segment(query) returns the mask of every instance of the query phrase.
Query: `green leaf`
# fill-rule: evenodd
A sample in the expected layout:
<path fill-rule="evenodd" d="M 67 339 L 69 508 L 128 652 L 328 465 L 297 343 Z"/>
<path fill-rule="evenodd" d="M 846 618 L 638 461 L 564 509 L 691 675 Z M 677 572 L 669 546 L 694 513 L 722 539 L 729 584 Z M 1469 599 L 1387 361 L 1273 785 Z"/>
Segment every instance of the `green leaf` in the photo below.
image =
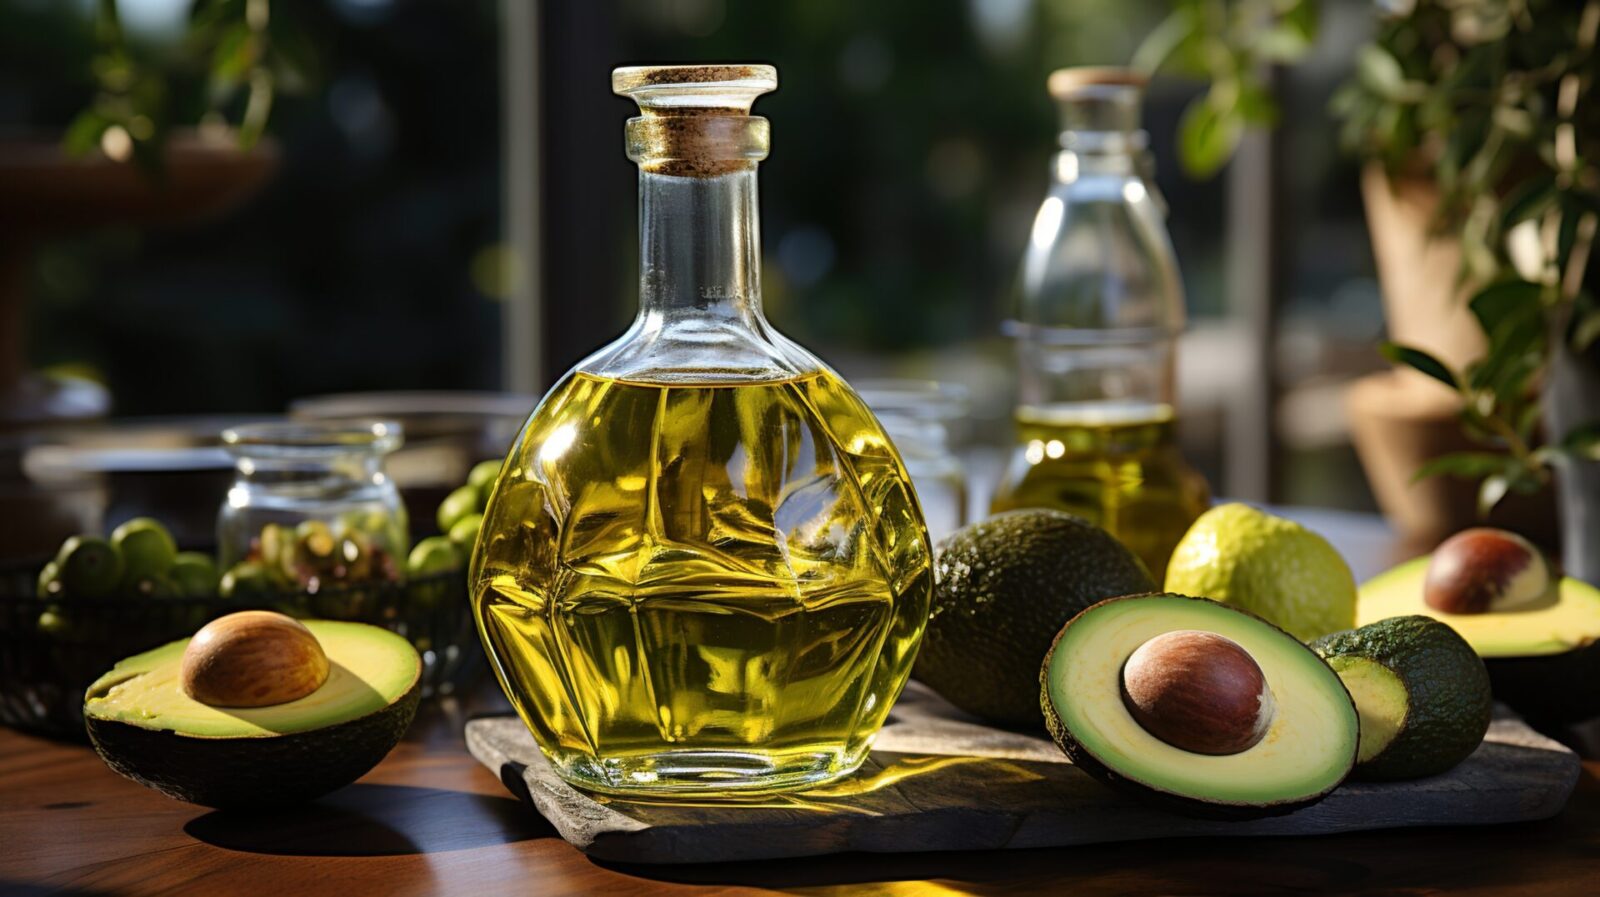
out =
<path fill-rule="evenodd" d="M 1417 469 L 1411 478 L 1411 482 L 1416 482 L 1435 476 L 1445 475 L 1461 478 L 1474 479 L 1502 471 L 1506 467 L 1507 456 L 1489 452 L 1457 452 L 1433 458 Z"/>
<path fill-rule="evenodd" d="M 1358 51 L 1356 62 L 1356 72 L 1359 82 L 1378 95 L 1397 102 L 1416 102 L 1426 93 L 1422 86 L 1408 81 L 1400 64 L 1388 51 L 1376 45 L 1368 44 Z"/>
<path fill-rule="evenodd" d="M 1520 412 L 1515 425 L 1515 433 L 1525 442 L 1531 440 L 1533 432 L 1541 418 L 1542 407 L 1537 403 L 1530 403 Z"/>
<path fill-rule="evenodd" d="M 1568 342 L 1572 351 L 1577 354 L 1584 354 L 1600 337 L 1600 309 L 1587 292 L 1581 292 L 1575 301 L 1568 334 Z"/>
<path fill-rule="evenodd" d="M 1600 421 L 1596 421 L 1571 429 L 1559 444 L 1563 451 L 1587 460 L 1600 460 Z"/>
<path fill-rule="evenodd" d="M 1281 63 L 1292 63 L 1304 58 L 1312 47 L 1312 42 L 1300 29 L 1283 24 L 1279 24 L 1266 29 L 1256 37 L 1253 48 L 1258 57 L 1265 61 Z"/>
<path fill-rule="evenodd" d="M 1189 8 L 1181 6 L 1172 10 L 1141 42 L 1135 51 L 1131 64 L 1134 69 L 1149 74 L 1153 74 L 1167 64 L 1181 44 L 1197 35 L 1200 30 L 1199 21 Z"/>
<path fill-rule="evenodd" d="M 1205 178 L 1212 176 L 1231 158 L 1243 136 L 1244 124 L 1241 117 L 1232 110 L 1221 110 L 1209 99 L 1217 92 L 1214 86 L 1207 94 L 1191 102 L 1184 111 L 1179 128 L 1179 157 L 1186 170 L 1196 177 Z"/>
<path fill-rule="evenodd" d="M 68 126 L 62 139 L 62 148 L 69 156 L 81 156 L 95 150 L 99 145 L 104 132 L 114 122 L 94 108 L 82 111 Z"/>
<path fill-rule="evenodd" d="M 1547 172 L 1529 178 L 1519 183 L 1508 194 L 1502 204 L 1501 219 L 1501 228 L 1508 231 L 1520 222 L 1539 216 L 1557 200 L 1556 177 L 1553 172 Z"/>
<path fill-rule="evenodd" d="M 1542 307 L 1544 286 L 1527 281 L 1513 280 L 1491 284 L 1472 297 L 1469 306 L 1489 341 L 1487 354 L 1472 370 L 1468 385 L 1474 389 L 1491 389 L 1501 398 L 1509 400 L 1520 394 L 1528 377 L 1541 365 L 1545 334 Z"/>
<path fill-rule="evenodd" d="M 1430 354 L 1422 350 L 1385 341 L 1379 348 L 1381 354 L 1391 362 L 1408 366 L 1449 386 L 1453 389 L 1460 389 L 1456 378 L 1446 365 Z"/>
<path fill-rule="evenodd" d="M 239 83 L 257 62 L 260 55 L 260 44 L 253 30 L 241 20 L 225 29 L 214 51 L 211 64 L 211 74 L 214 79 L 229 84 Z"/>

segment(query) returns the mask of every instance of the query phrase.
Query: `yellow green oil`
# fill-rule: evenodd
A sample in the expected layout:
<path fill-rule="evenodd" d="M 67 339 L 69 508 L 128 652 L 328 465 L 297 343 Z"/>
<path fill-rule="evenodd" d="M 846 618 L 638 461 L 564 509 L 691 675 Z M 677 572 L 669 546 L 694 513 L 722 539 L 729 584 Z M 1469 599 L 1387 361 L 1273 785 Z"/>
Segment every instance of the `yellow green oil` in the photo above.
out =
<path fill-rule="evenodd" d="M 857 767 L 906 679 L 928 613 L 932 552 L 907 472 L 874 418 L 836 376 L 818 372 L 788 379 L 753 383 L 641 383 L 576 373 L 546 397 L 509 456 L 489 502 L 471 575 L 475 615 L 502 685 L 558 772 L 583 787 L 608 793 L 758 793 L 832 780 Z"/>
<path fill-rule="evenodd" d="M 1185 462 L 1178 451 L 1172 406 L 1163 403 L 1077 403 L 1042 407 L 1020 406 L 1015 417 L 1019 444 L 991 504 L 991 512 L 1036 507 L 1057 509 L 1081 516 L 1111 532 L 1146 563 L 1159 585 L 1174 547 L 1209 504 L 1209 491 L 1204 479 Z"/>

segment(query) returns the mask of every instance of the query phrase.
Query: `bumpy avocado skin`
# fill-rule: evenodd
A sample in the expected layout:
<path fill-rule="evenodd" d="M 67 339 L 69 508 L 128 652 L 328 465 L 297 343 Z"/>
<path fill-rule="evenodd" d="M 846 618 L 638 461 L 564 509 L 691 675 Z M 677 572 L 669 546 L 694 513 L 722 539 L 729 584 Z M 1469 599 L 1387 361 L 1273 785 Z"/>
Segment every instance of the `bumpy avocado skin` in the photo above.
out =
<path fill-rule="evenodd" d="M 1004 513 L 957 531 L 939 544 L 932 610 L 913 674 L 960 709 L 1002 725 L 1037 730 L 1040 726 L 1039 665 L 1062 626 L 1083 609 L 1106 598 L 1155 591 L 1155 584 L 1141 560 L 1107 532 L 1081 518 L 1057 511 L 1028 509 Z"/>
<path fill-rule="evenodd" d="M 375 712 L 333 726 L 291 734 L 264 737 L 204 738 L 187 736 L 168 730 L 156 730 L 86 715 L 86 729 L 96 750 L 114 771 L 176 799 L 219 809 L 259 809 L 291 805 L 311 800 L 351 783 L 376 766 L 402 738 L 414 718 L 420 698 L 420 678 L 403 697 Z"/>
<path fill-rule="evenodd" d="M 1300 799 L 1263 804 L 1226 803 L 1185 797 L 1155 788 L 1141 781 L 1123 776 L 1100 761 L 1084 748 L 1062 721 L 1050 694 L 1049 672 L 1054 654 L 1067 629 L 1064 625 L 1052 641 L 1038 672 L 1038 700 L 1049 734 L 1074 765 L 1100 782 L 1142 801 L 1181 815 L 1197 818 L 1238 821 L 1285 815 L 1318 803 L 1338 786 L 1332 786 L 1323 792 Z M 1145 597 L 1179 597 L 1197 601 L 1211 600 L 1162 592 L 1153 592 L 1143 595 L 1123 596 L 1123 600 Z M 1250 616 L 1275 629 L 1280 628 L 1256 615 L 1238 608 L 1229 608 L 1233 612 Z"/>
<path fill-rule="evenodd" d="M 1354 630 L 1331 634 L 1313 642 L 1311 647 L 1325 659 L 1341 656 L 1358 656 L 1370 659 L 1394 671 L 1409 692 L 1410 706 L 1401 731 L 1383 752 L 1357 767 L 1356 777 L 1371 780 L 1404 780 L 1436 775 L 1451 769 L 1475 751 L 1487 731 L 1492 713 L 1492 694 L 1486 666 L 1473 649 L 1452 627 L 1424 615 L 1388 618 Z"/>

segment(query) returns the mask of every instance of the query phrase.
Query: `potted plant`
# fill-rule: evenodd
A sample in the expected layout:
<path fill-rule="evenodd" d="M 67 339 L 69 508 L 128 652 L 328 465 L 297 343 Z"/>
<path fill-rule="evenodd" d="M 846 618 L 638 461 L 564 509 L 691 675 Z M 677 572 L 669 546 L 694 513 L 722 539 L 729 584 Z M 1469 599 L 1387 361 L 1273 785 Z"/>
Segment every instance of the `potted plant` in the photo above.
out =
<path fill-rule="evenodd" d="M 1383 284 L 1391 338 L 1382 351 L 1407 370 L 1410 384 L 1431 380 L 1472 448 L 1417 459 L 1405 473 L 1415 480 L 1444 475 L 1477 480 L 1477 510 L 1484 515 L 1510 495 L 1534 493 L 1554 481 L 1561 511 L 1563 558 L 1570 574 L 1600 582 L 1600 304 L 1595 300 L 1596 266 L 1590 264 L 1600 206 L 1600 110 L 1585 101 L 1599 70 L 1600 0 L 1387 0 L 1378 3 L 1377 35 L 1358 52 L 1354 77 L 1336 93 L 1331 111 L 1342 120 L 1340 142 L 1366 162 L 1363 189 Z M 1317 18 L 1314 0 L 1241 0 L 1227 4 L 1182 0 L 1146 42 L 1137 61 L 1148 68 L 1173 67 L 1209 78 L 1209 87 L 1188 109 L 1180 128 L 1180 156 L 1191 170 L 1207 174 L 1226 162 L 1247 126 L 1271 124 L 1276 113 L 1265 77 L 1270 65 L 1299 60 L 1315 40 Z"/>
<path fill-rule="evenodd" d="M 253 193 L 277 167 L 277 148 L 261 138 L 277 91 L 302 85 L 311 66 L 303 35 L 269 0 L 194 0 L 186 29 L 173 46 L 151 47 L 124 32 L 116 0 L 100 0 L 81 25 L 89 29 L 90 57 L 62 61 L 64 67 L 84 66 L 92 77 L 87 104 L 60 132 L 0 139 L 0 319 L 8 322 L 0 342 L 0 425 L 19 426 L 105 414 L 109 402 L 100 387 L 84 382 L 68 383 L 28 374 L 23 348 L 27 276 L 38 241 L 113 223 L 142 225 L 179 223 L 224 211 Z"/>

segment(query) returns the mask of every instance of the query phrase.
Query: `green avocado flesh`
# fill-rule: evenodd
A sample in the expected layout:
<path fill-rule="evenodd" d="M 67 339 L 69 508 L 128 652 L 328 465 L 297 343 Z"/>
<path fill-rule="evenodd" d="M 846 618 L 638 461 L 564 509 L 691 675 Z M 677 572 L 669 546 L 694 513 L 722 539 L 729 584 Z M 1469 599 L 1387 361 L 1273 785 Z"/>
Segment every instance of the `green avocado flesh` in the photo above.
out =
<path fill-rule="evenodd" d="M 1376 661 L 1360 657 L 1336 657 L 1327 660 L 1345 685 L 1356 705 L 1359 718 L 1360 738 L 1358 764 L 1368 763 L 1383 752 L 1394 740 L 1405 723 L 1409 707 L 1409 696 L 1399 676 Z"/>
<path fill-rule="evenodd" d="M 1363 626 L 1385 618 L 1415 614 L 1430 616 L 1450 625 L 1484 658 L 1548 656 L 1567 652 L 1600 641 L 1600 589 L 1570 578 L 1563 578 L 1549 599 L 1507 611 L 1476 614 L 1448 614 L 1433 609 L 1424 601 L 1424 586 L 1430 556 L 1408 561 L 1364 583 L 1359 590 L 1358 625 Z"/>
<path fill-rule="evenodd" d="M 325 621 L 304 621 L 328 656 L 330 671 L 326 682 L 313 693 L 291 702 L 258 708 L 218 708 L 202 704 L 185 695 L 178 681 L 187 638 L 123 660 L 88 688 L 84 711 L 86 716 L 200 738 L 264 737 L 310 731 L 365 716 L 396 702 L 415 685 L 420 670 L 413 646 L 395 633 L 365 624 Z"/>
<path fill-rule="evenodd" d="M 1448 771 L 1476 751 L 1488 728 L 1493 711 L 1490 682 L 1484 663 L 1465 640 L 1448 625 L 1425 615 L 1388 618 L 1351 631 L 1328 635 L 1310 644 L 1341 677 L 1355 701 L 1361 720 L 1361 755 L 1356 772 L 1362 778 L 1391 780 L 1420 778 Z"/>
<path fill-rule="evenodd" d="M 259 708 L 215 708 L 195 701 L 182 692 L 179 675 L 186 639 L 123 660 L 88 689 L 84 709 L 85 728 L 99 755 L 116 772 L 174 798 L 207 806 L 230 809 L 284 806 L 311 800 L 354 781 L 378 763 L 407 732 L 420 699 L 421 659 L 404 637 L 357 622 L 303 621 L 322 646 L 331 666 L 328 678 L 315 692 L 293 701 Z"/>
<path fill-rule="evenodd" d="M 1209 600 L 1175 595 L 1148 595 L 1110 599 L 1085 610 L 1062 630 L 1043 667 L 1043 702 L 1052 735 L 1077 765 L 1101 779 L 1180 810 L 1205 815 L 1248 817 L 1288 812 L 1318 800 L 1345 779 L 1357 758 L 1358 720 L 1350 696 L 1334 671 L 1297 639 L 1255 616 Z M 1120 694 L 1123 665 L 1136 649 L 1155 636 L 1178 630 L 1212 631 L 1233 641 L 1255 659 L 1273 695 L 1277 711 L 1266 734 L 1256 745 L 1231 755 L 1198 754 L 1172 746 L 1146 731 L 1127 709 Z"/>

